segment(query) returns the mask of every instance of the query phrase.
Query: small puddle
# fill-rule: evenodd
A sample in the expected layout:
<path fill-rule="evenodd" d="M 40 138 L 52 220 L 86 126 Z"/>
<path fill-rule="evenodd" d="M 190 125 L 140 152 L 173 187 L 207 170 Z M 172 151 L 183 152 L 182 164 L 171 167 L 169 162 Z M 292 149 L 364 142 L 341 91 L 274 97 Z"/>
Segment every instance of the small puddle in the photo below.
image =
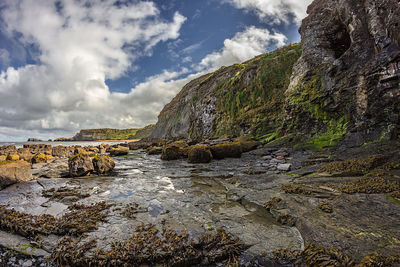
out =
<path fill-rule="evenodd" d="M 126 198 L 127 198 L 133 195 L 134 191 L 133 193 L 133 190 L 128 190 L 126 194 L 124 193 L 120 193 L 117 195 L 110 197 L 110 199 Z"/>

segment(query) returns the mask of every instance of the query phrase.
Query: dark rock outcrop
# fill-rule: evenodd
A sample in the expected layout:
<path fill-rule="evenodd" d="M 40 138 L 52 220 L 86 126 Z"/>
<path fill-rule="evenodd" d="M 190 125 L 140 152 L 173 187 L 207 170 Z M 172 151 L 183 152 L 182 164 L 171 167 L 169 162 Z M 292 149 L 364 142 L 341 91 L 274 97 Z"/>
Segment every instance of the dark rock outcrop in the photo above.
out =
<path fill-rule="evenodd" d="M 127 147 L 122 146 L 118 146 L 116 147 L 111 147 L 109 151 L 110 155 L 115 156 L 120 156 L 127 155 L 129 152 L 129 148 Z"/>
<path fill-rule="evenodd" d="M 325 139 L 339 139 L 345 134 L 345 143 L 349 145 L 359 145 L 371 140 L 394 139 L 399 138 L 400 116 L 400 52 L 399 48 L 400 40 L 400 6 L 398 1 L 390 0 L 315 0 L 308 8 L 308 17 L 304 19 L 300 29 L 303 51 L 301 58 L 294 67 L 290 85 L 287 91 L 286 108 L 287 114 L 285 126 L 287 130 L 304 134 L 319 135 L 325 132 Z"/>
<path fill-rule="evenodd" d="M 92 160 L 89 155 L 85 152 L 81 152 L 83 153 L 76 154 L 69 159 L 68 164 L 69 169 L 69 173 L 71 177 L 78 177 L 85 176 L 93 172 L 94 168 Z"/>
<path fill-rule="evenodd" d="M 215 159 L 234 158 L 240 158 L 242 153 L 242 151 L 241 146 L 239 142 L 226 142 L 228 143 L 218 144 L 214 145 L 210 147 L 211 151 L 212 154 Z"/>
<path fill-rule="evenodd" d="M 177 141 L 163 146 L 161 157 L 162 160 L 175 160 L 185 158 L 188 156 L 188 151 L 187 149 L 188 145 L 183 141 Z"/>

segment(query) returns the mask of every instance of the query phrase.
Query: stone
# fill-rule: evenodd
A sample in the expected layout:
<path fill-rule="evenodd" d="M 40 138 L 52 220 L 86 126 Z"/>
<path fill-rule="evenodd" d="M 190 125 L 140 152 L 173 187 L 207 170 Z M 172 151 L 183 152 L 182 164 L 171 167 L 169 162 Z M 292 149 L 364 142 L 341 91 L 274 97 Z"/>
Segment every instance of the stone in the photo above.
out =
<path fill-rule="evenodd" d="M 69 159 L 68 164 L 69 169 L 69 173 L 71 177 L 78 177 L 85 176 L 93 172 L 94 168 L 92 160 L 89 155 L 85 152 L 81 152 L 83 153 L 76 154 Z"/>
<path fill-rule="evenodd" d="M 205 145 L 196 145 L 188 148 L 188 161 L 191 163 L 208 163 L 210 162 L 212 158 L 212 154 L 209 147 Z"/>
<path fill-rule="evenodd" d="M 55 146 L 57 147 L 53 147 L 52 154 L 54 157 L 63 158 L 67 158 L 71 156 L 72 156 L 73 152 L 69 147 L 59 146 Z"/>
<path fill-rule="evenodd" d="M 235 141 L 239 142 L 241 149 L 242 153 L 248 152 L 257 149 L 261 144 L 261 143 L 257 141 L 250 139 L 252 138 L 242 136 L 242 137 L 237 138 Z"/>
<path fill-rule="evenodd" d="M 15 183 L 28 181 L 32 180 L 31 165 L 30 163 L 20 160 L 22 161 L 6 161 L 0 162 L 0 188 L 3 188 L 7 186 Z"/>
<path fill-rule="evenodd" d="M 162 154 L 162 147 L 153 146 L 148 148 L 147 149 L 147 154 L 150 155 L 158 155 Z"/>
<path fill-rule="evenodd" d="M 18 161 L 20 159 L 19 155 L 15 154 L 10 154 L 7 156 L 7 160 L 12 161 Z"/>
<path fill-rule="evenodd" d="M 5 161 L 6 161 L 7 157 L 6 155 L 0 155 L 0 162 Z"/>
<path fill-rule="evenodd" d="M 31 162 L 33 157 L 34 156 L 30 153 L 29 149 L 23 148 L 19 148 L 18 150 L 17 148 L 17 153 L 20 159 L 23 160 L 28 161 L 26 162 Z"/>
<path fill-rule="evenodd" d="M 189 155 L 187 149 L 188 145 L 183 141 L 177 141 L 163 146 L 161 157 L 162 160 L 175 160 L 185 158 Z"/>
<path fill-rule="evenodd" d="M 104 155 L 98 155 L 93 158 L 93 160 L 94 170 L 99 174 L 106 174 L 112 172 L 115 167 L 115 163 L 112 157 Z"/>
<path fill-rule="evenodd" d="M 217 159 L 232 158 L 240 158 L 242 153 L 241 147 L 239 142 L 226 142 L 228 143 L 218 144 L 210 147 L 213 157 L 213 158 Z"/>
<path fill-rule="evenodd" d="M 55 159 L 54 158 L 54 157 L 50 155 L 47 155 L 43 153 L 38 153 L 40 154 L 36 154 L 32 159 L 32 163 L 44 163 L 49 162 Z"/>
<path fill-rule="evenodd" d="M 277 169 L 281 171 L 290 171 L 291 167 L 291 164 L 287 163 L 288 164 L 278 164 Z"/>
<path fill-rule="evenodd" d="M 121 146 L 117 146 L 119 147 L 114 147 L 109 150 L 110 155 L 115 156 L 119 156 L 128 155 L 129 151 L 129 148 L 127 147 Z"/>

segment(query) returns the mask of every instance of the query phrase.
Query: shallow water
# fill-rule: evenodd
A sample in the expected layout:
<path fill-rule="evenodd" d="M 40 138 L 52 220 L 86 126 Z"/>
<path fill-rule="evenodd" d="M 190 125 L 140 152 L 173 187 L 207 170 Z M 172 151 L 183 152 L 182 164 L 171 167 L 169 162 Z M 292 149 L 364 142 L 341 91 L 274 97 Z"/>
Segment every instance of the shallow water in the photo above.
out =
<path fill-rule="evenodd" d="M 268 170 L 258 155 L 244 154 L 241 159 L 229 159 L 213 161 L 209 164 L 189 164 L 185 160 L 169 161 L 161 161 L 160 156 L 150 156 L 141 151 L 135 151 L 124 157 L 116 157 L 116 171 L 113 176 L 72 179 L 48 179 L 13 185 L 0 192 L 0 204 L 6 205 L 17 210 L 38 215 L 45 213 L 60 216 L 66 211 L 67 205 L 55 200 L 50 200 L 41 196 L 42 190 L 67 186 L 91 195 L 77 202 L 84 204 L 105 201 L 114 205 L 110 210 L 107 223 L 101 223 L 99 229 L 91 233 L 88 238 L 96 238 L 101 245 L 106 246 L 116 239 L 121 240 L 128 238 L 141 223 L 151 223 L 158 224 L 164 219 L 169 227 L 179 230 L 187 229 L 190 235 L 195 236 L 206 231 L 213 231 L 222 227 L 232 234 L 239 237 L 248 247 L 246 254 L 259 255 L 280 248 L 302 249 L 304 241 L 296 228 L 278 225 L 270 214 L 262 207 L 263 203 L 277 193 L 280 184 L 289 180 L 288 176 Z M 120 213 L 127 205 L 135 203 L 139 205 L 138 211 L 133 218 L 128 218 Z M 266 169 L 266 173 L 258 175 L 249 175 L 244 172 L 250 168 Z"/>

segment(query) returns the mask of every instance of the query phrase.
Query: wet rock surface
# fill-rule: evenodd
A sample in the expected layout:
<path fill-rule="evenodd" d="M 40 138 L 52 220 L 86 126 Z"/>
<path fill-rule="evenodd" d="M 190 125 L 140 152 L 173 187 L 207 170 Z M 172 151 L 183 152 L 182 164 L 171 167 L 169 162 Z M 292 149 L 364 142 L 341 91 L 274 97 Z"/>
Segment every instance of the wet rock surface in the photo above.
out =
<path fill-rule="evenodd" d="M 360 180 L 364 176 L 333 176 L 318 172 L 328 162 L 345 161 L 353 157 L 368 158 L 377 148 L 372 146 L 364 149 L 364 155 L 358 151 L 313 153 L 281 148 L 266 147 L 242 154 L 241 158 L 231 158 L 212 161 L 206 164 L 191 164 L 185 159 L 166 161 L 161 160 L 159 155 L 148 155 L 145 150 L 132 151 L 125 157 L 114 157 L 116 165 L 114 175 L 87 179 L 71 178 L 45 179 L 12 185 L 0 192 L 0 204 L 9 209 L 37 216 L 48 214 L 59 224 L 63 218 L 72 218 L 71 211 L 96 203 L 104 203 L 103 217 L 88 230 L 78 231 L 80 237 L 64 237 L 58 233 L 67 231 L 57 230 L 58 235 L 43 235 L 41 241 L 45 245 L 44 250 L 66 263 L 77 259 L 65 257 L 68 250 L 89 259 L 94 255 L 96 264 L 105 258 L 96 252 L 98 248 L 105 253 L 124 253 L 126 247 L 132 246 L 137 238 L 152 238 L 154 247 L 158 241 L 154 231 L 162 233 L 164 228 L 176 231 L 168 233 L 189 244 L 205 233 L 213 233 L 222 228 L 228 236 L 227 244 L 238 237 L 243 245 L 238 261 L 242 264 L 267 265 L 274 261 L 274 251 L 281 249 L 301 252 L 307 244 L 313 243 L 325 248 L 332 247 L 363 257 L 374 251 L 384 255 L 395 256 L 400 247 L 396 240 L 399 235 L 400 208 L 399 201 L 391 195 L 400 181 L 398 167 L 392 164 L 387 171 L 390 175 L 381 178 L 388 179 L 393 190 L 376 193 L 348 193 L 339 191 L 343 184 Z M 387 144 L 385 153 L 385 146 L 380 145 L 382 154 L 397 154 L 400 150 L 393 149 L 399 144 Z M 113 252 L 109 250 L 114 240 L 120 242 L 120 250 Z M 291 171 L 279 170 L 281 164 L 291 164 Z M 220 252 L 229 253 L 223 245 Z M 10 236 L 22 237 L 18 232 Z M 187 237 L 180 234 L 187 230 Z M 28 235 L 28 241 L 33 242 L 32 237 Z M 195 257 L 197 252 L 187 254 Z M 178 263 L 182 258 L 174 258 Z M 214 258 L 212 253 L 206 257 Z M 38 244 L 30 243 L 32 247 Z M 321 158 L 328 159 L 321 162 Z"/>

